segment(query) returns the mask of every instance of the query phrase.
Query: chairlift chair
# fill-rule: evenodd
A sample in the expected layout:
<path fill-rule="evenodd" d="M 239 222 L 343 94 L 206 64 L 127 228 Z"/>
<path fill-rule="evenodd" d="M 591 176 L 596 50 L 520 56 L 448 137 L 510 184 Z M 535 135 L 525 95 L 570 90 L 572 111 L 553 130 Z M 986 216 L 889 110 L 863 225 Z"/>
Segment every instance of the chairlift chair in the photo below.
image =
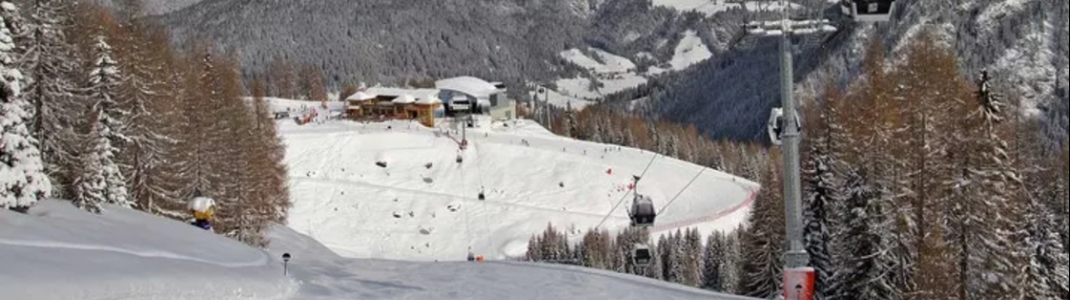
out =
<path fill-rule="evenodd" d="M 890 21 L 891 16 L 894 12 L 896 0 L 841 0 L 841 8 L 845 16 L 857 22 L 885 22 Z"/>
<path fill-rule="evenodd" d="M 631 225 L 633 227 L 651 227 L 654 225 L 656 214 L 653 202 L 651 198 L 647 196 L 636 194 L 630 211 Z"/>
<path fill-rule="evenodd" d="M 632 252 L 632 261 L 635 266 L 640 267 L 647 267 L 651 265 L 653 256 L 651 251 L 649 247 L 643 244 L 636 244 Z"/>

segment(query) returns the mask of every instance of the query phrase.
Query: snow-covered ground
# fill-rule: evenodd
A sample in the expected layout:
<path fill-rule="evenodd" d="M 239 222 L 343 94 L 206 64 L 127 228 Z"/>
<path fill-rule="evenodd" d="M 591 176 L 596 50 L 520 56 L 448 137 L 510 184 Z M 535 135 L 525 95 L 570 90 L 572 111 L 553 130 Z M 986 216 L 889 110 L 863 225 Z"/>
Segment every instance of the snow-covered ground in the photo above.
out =
<path fill-rule="evenodd" d="M 711 58 L 713 55 L 708 48 L 694 30 L 687 30 L 685 35 L 677 45 L 673 57 L 666 68 L 652 66 L 643 74 L 639 74 L 635 63 L 628 59 L 596 48 L 591 48 L 588 52 L 597 57 L 589 56 L 579 49 L 572 49 L 561 52 L 559 56 L 575 65 L 590 71 L 593 78 L 582 76 L 575 78 L 561 78 L 555 82 L 557 89 L 556 93 L 560 94 L 558 103 L 551 101 L 552 105 L 563 106 L 566 101 L 580 102 L 594 101 L 608 95 L 639 86 L 648 82 L 648 76 L 655 76 L 670 71 L 680 71 Z M 671 1 L 673 5 L 695 5 L 702 1 L 690 0 L 664 0 Z M 580 109 L 589 103 L 582 103 L 572 105 Z M 640 57 L 653 57 L 648 53 L 638 53 Z M 721 7 L 710 2 L 709 7 Z"/>
<path fill-rule="evenodd" d="M 687 30 L 684 37 L 676 47 L 674 56 L 671 63 L 673 70 L 680 71 L 706 60 L 712 57 L 713 55 L 694 30 Z"/>
<path fill-rule="evenodd" d="M 286 299 L 296 288 L 292 281 L 284 278 L 282 264 L 266 253 L 189 225 L 122 208 L 107 206 L 105 214 L 98 216 L 79 210 L 66 201 L 49 200 L 41 202 L 26 215 L 0 210 L 0 300 L 98 299 Z"/>
<path fill-rule="evenodd" d="M 603 74 L 624 73 L 634 71 L 636 67 L 634 63 L 626 58 L 618 56 L 596 48 L 590 49 L 602 62 L 589 57 L 578 49 L 571 49 L 560 53 L 561 57 L 580 67 L 591 70 L 596 73 Z"/>
<path fill-rule="evenodd" d="M 635 299 L 742 299 L 637 277 L 572 267 L 502 262 L 472 263 L 428 263 L 345 259 L 313 240 L 284 226 L 274 226 L 269 235 L 272 241 L 267 251 L 258 250 L 182 223 L 116 207 L 109 206 L 103 215 L 93 215 L 76 209 L 67 201 L 42 201 L 29 215 L 0 210 L 0 300 L 114 299 L 177 300 L 284 299 L 305 300 L 328 299 L 430 299 L 454 300 L 541 299 Z M 283 276 L 281 253 L 291 253 L 287 276 Z"/>
<path fill-rule="evenodd" d="M 708 15 L 712 15 L 718 12 L 723 11 L 734 5 L 738 7 L 738 4 L 725 3 L 727 0 L 653 0 L 653 5 L 662 6 L 673 8 L 680 11 L 696 11 Z"/>
<path fill-rule="evenodd" d="M 626 193 L 630 175 L 640 173 L 653 156 L 635 149 L 610 150 L 608 146 L 559 138 L 536 125 L 520 122 L 507 127 L 480 119 L 481 128 L 470 131 L 471 145 L 461 165 L 456 164 L 457 146 L 452 138 L 407 122 L 362 125 L 337 120 L 298 126 L 291 121 L 279 121 L 287 145 L 294 203 L 289 226 L 273 226 L 268 249 L 258 250 L 184 223 L 108 205 L 101 216 L 75 209 L 69 201 L 43 200 L 27 214 L 0 211 L 0 300 L 100 299 L 445 299 L 491 300 L 500 299 L 741 299 L 638 277 L 573 267 L 495 261 L 523 253 L 528 238 L 551 222 L 563 228 L 574 226 L 577 239 L 587 227 L 597 224 Z M 688 190 L 683 188 L 702 168 L 675 160 L 656 158 L 639 189 L 655 198 L 659 206 L 682 190 L 681 198 L 664 212 L 654 230 L 660 235 L 682 226 L 698 226 L 705 231 L 733 229 L 744 217 L 757 184 L 707 169 Z M 464 259 L 468 245 L 491 260 L 485 263 L 451 262 Z M 619 209 L 605 222 L 608 229 L 627 227 L 625 212 Z M 273 105 L 301 107 L 301 102 L 273 99 Z M 287 276 L 283 275 L 282 253 L 291 253 Z M 476 199 L 479 187 L 486 187 L 486 202 Z M 388 168 L 373 166 L 378 157 L 388 162 Z M 374 258 L 405 259 L 412 262 L 387 261 Z"/>
<path fill-rule="evenodd" d="M 595 77 L 594 81 L 602 85 L 597 88 L 592 88 L 592 79 L 585 77 L 559 79 L 555 83 L 559 90 L 552 92 L 561 95 L 557 97 L 551 96 L 551 104 L 556 106 L 565 107 L 561 100 L 554 101 L 554 98 L 561 99 L 567 102 L 587 102 L 589 103 L 572 104 L 574 108 L 581 109 L 594 100 L 599 99 L 605 95 L 614 93 L 644 84 L 648 81 L 647 78 L 636 73 L 636 65 L 629 59 L 592 47 L 589 51 L 599 59 L 588 56 L 578 49 L 572 49 L 561 52 L 560 56 L 572 63 L 593 73 Z M 571 101 L 578 98 L 580 101 Z"/>
<path fill-rule="evenodd" d="M 745 4 L 745 8 L 753 10 L 777 10 L 781 7 L 778 1 L 747 1 L 731 3 L 727 0 L 652 0 L 654 5 L 672 8 L 681 11 L 696 11 L 711 16 L 717 13 L 733 8 L 737 8 Z M 789 7 L 797 10 L 803 7 L 796 3 L 789 3 Z M 828 2 L 835 2 L 838 0 L 831 0 Z"/>
<path fill-rule="evenodd" d="M 680 192 L 680 197 L 659 216 L 655 234 L 662 234 L 681 227 L 699 227 L 705 232 L 734 229 L 743 219 L 758 185 L 746 180 L 670 158 L 654 157 L 653 153 L 556 137 L 534 123 L 491 124 L 483 121 L 480 128 L 468 129 L 469 150 L 458 151 L 459 131 L 449 136 L 441 132 L 452 130 L 448 123 L 435 131 L 407 121 L 365 124 L 342 121 L 298 126 L 292 122 L 280 122 L 291 176 L 290 192 L 295 206 L 290 211 L 290 227 L 319 241 L 345 257 L 429 261 L 463 261 L 469 250 L 494 260 L 523 256 L 529 238 L 551 223 L 560 228 L 572 228 L 576 238 L 609 215 L 604 228 L 619 229 L 629 225 L 625 208 L 631 201 L 627 189 L 633 175 L 638 175 L 653 161 L 638 190 L 653 197 L 659 209 Z M 611 209 L 623 198 L 625 203 L 610 214 Z M 375 165 L 380 159 L 387 162 L 386 169 Z M 484 190 L 486 201 L 478 200 L 479 191 Z M 697 174 L 696 182 L 684 189 Z M 460 155 L 464 163 L 455 162 Z"/>

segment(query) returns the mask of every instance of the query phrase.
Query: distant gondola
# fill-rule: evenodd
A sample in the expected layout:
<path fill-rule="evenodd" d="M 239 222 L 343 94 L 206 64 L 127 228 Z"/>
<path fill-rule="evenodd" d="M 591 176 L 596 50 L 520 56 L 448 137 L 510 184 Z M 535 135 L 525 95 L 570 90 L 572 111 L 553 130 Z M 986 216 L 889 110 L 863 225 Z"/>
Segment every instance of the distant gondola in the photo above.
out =
<path fill-rule="evenodd" d="M 638 194 L 636 194 L 630 212 L 631 226 L 636 227 L 650 227 L 654 225 L 656 214 L 653 201 L 650 197 Z"/>
<path fill-rule="evenodd" d="M 648 267 L 652 262 L 652 253 L 649 247 L 645 245 L 641 244 L 637 244 L 633 250 L 632 255 L 632 261 L 635 266 L 640 267 Z"/>
<path fill-rule="evenodd" d="M 896 0 L 841 0 L 841 7 L 845 16 L 857 22 L 886 22 L 890 20 L 895 8 L 895 4 Z"/>

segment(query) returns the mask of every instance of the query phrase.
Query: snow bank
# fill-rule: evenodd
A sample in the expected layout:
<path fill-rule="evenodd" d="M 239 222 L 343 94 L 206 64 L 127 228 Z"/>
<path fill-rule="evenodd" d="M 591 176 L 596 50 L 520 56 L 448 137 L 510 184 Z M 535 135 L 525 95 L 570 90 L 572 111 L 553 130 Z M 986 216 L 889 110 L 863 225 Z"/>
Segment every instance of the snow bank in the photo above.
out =
<path fill-rule="evenodd" d="M 10 300 L 83 299 L 274 299 L 287 296 L 294 287 L 282 274 L 282 265 L 264 252 L 185 224 L 114 206 L 106 206 L 104 215 L 94 215 L 78 210 L 65 201 L 50 200 L 41 202 L 27 215 L 0 210 L 0 295 L 0 299 Z"/>

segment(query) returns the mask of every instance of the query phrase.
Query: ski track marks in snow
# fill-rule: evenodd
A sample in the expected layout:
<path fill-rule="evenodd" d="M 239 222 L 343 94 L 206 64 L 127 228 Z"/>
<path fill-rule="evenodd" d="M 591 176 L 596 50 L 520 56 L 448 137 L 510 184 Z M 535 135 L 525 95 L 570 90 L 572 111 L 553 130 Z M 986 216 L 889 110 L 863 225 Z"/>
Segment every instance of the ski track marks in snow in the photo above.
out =
<path fill-rule="evenodd" d="M 77 244 L 51 241 L 14 240 L 4 239 L 0 239 L 0 245 L 20 247 L 91 251 L 110 252 L 146 258 L 162 258 L 166 259 L 188 261 L 230 268 L 260 267 L 267 265 L 269 261 L 268 257 L 262 253 L 252 261 L 244 262 L 224 262 L 214 261 L 163 251 L 140 251 L 100 245 Z"/>

